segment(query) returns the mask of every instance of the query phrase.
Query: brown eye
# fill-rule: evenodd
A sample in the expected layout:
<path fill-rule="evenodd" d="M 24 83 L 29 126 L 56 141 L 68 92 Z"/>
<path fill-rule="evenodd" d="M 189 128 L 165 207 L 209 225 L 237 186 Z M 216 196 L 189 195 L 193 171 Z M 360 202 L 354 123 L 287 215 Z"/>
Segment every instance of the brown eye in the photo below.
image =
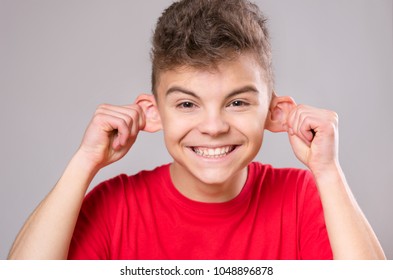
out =
<path fill-rule="evenodd" d="M 176 107 L 181 110 L 191 110 L 196 108 L 197 106 L 193 103 L 189 101 L 187 101 L 179 103 Z"/>
<path fill-rule="evenodd" d="M 193 103 L 189 102 L 184 102 L 180 104 L 179 103 L 178 107 L 183 108 L 191 108 L 195 105 Z"/>
<path fill-rule="evenodd" d="M 233 101 L 233 102 L 229 104 L 229 106 L 238 107 L 245 106 L 249 105 L 249 104 L 243 101 L 239 100 L 237 100 Z"/>

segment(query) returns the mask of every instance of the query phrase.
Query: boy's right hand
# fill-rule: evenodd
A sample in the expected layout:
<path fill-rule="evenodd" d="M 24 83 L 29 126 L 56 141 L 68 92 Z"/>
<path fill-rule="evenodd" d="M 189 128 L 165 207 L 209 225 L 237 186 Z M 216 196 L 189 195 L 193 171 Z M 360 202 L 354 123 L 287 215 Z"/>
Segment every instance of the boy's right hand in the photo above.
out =
<path fill-rule="evenodd" d="M 90 166 L 91 169 L 97 171 L 101 168 L 114 162 L 122 158 L 129 150 L 134 143 L 139 132 L 145 127 L 146 121 L 144 113 L 142 109 L 139 105 L 135 104 L 124 106 L 119 106 L 104 104 L 98 107 L 89 125 L 86 130 L 85 134 L 78 152 Z"/>

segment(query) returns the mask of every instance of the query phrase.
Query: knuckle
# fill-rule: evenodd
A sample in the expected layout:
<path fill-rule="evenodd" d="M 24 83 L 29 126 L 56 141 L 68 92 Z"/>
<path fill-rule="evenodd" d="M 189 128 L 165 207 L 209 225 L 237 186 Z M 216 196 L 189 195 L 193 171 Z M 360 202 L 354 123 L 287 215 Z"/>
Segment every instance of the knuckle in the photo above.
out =
<path fill-rule="evenodd" d="M 330 112 L 330 117 L 333 122 L 333 123 L 338 124 L 339 120 L 339 117 L 337 113 L 333 111 Z"/>
<path fill-rule="evenodd" d="M 129 123 L 126 119 L 120 118 L 118 120 L 119 126 L 121 126 L 125 128 L 128 128 L 129 124 Z"/>
<path fill-rule="evenodd" d="M 130 112 L 131 110 L 135 116 L 140 115 L 142 112 L 142 110 L 140 106 L 138 105 L 134 105 L 136 104 L 132 105 L 130 108 Z"/>
<path fill-rule="evenodd" d="M 299 119 L 306 120 L 308 116 L 308 114 L 304 111 L 299 111 L 298 115 L 299 117 Z"/>
<path fill-rule="evenodd" d="M 109 104 L 105 103 L 101 103 L 103 104 L 98 105 L 97 110 L 100 109 L 107 109 L 109 106 Z"/>
<path fill-rule="evenodd" d="M 98 122 L 102 121 L 105 117 L 106 116 L 102 113 L 98 111 L 97 111 L 94 116 L 93 121 L 98 121 Z"/>
<path fill-rule="evenodd" d="M 131 127 L 133 124 L 133 118 L 129 115 L 124 115 L 124 119 L 123 120 L 125 124 L 127 127 Z"/>
<path fill-rule="evenodd" d="M 108 108 L 108 104 L 102 104 L 98 105 L 95 111 L 95 115 L 100 114 L 105 110 Z"/>

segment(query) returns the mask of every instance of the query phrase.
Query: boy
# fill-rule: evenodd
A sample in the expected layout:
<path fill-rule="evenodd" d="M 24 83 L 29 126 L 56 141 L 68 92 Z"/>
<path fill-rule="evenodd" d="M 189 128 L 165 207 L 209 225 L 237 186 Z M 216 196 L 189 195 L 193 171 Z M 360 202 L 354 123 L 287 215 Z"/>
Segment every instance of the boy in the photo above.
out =
<path fill-rule="evenodd" d="M 152 61 L 152 95 L 140 95 L 131 106 L 100 105 L 87 129 L 81 145 L 54 188 L 32 214 L 18 236 L 10 253 L 10 258 L 77 259 L 356 259 L 378 259 L 385 257 L 377 239 L 353 198 L 338 162 L 338 139 L 337 116 L 334 112 L 297 104 L 289 97 L 279 97 L 274 93 L 270 46 L 264 18 L 256 6 L 245 0 L 184 0 L 171 5 L 159 19 L 153 38 Z M 163 129 L 166 146 L 173 159 L 173 163 L 131 176 L 121 175 L 99 185 L 84 199 L 85 193 L 92 179 L 101 168 L 120 159 L 130 150 L 140 130 L 153 132 Z M 287 132 L 293 149 L 298 158 L 312 172 L 293 169 L 277 169 L 252 161 L 261 147 L 265 128 L 273 132 Z"/>

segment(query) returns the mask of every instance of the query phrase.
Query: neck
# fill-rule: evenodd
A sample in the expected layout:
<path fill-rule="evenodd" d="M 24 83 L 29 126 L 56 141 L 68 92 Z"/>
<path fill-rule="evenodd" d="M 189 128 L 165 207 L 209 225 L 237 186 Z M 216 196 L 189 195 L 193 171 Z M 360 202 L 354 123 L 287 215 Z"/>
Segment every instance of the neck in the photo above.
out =
<path fill-rule="evenodd" d="M 229 201 L 236 197 L 241 191 L 246 182 L 248 174 L 247 167 L 234 174 L 225 181 L 208 183 L 203 182 L 196 177 L 182 166 L 174 162 L 170 167 L 171 178 L 175 187 L 181 194 L 190 199 L 196 201 L 210 203 L 220 203 Z"/>

